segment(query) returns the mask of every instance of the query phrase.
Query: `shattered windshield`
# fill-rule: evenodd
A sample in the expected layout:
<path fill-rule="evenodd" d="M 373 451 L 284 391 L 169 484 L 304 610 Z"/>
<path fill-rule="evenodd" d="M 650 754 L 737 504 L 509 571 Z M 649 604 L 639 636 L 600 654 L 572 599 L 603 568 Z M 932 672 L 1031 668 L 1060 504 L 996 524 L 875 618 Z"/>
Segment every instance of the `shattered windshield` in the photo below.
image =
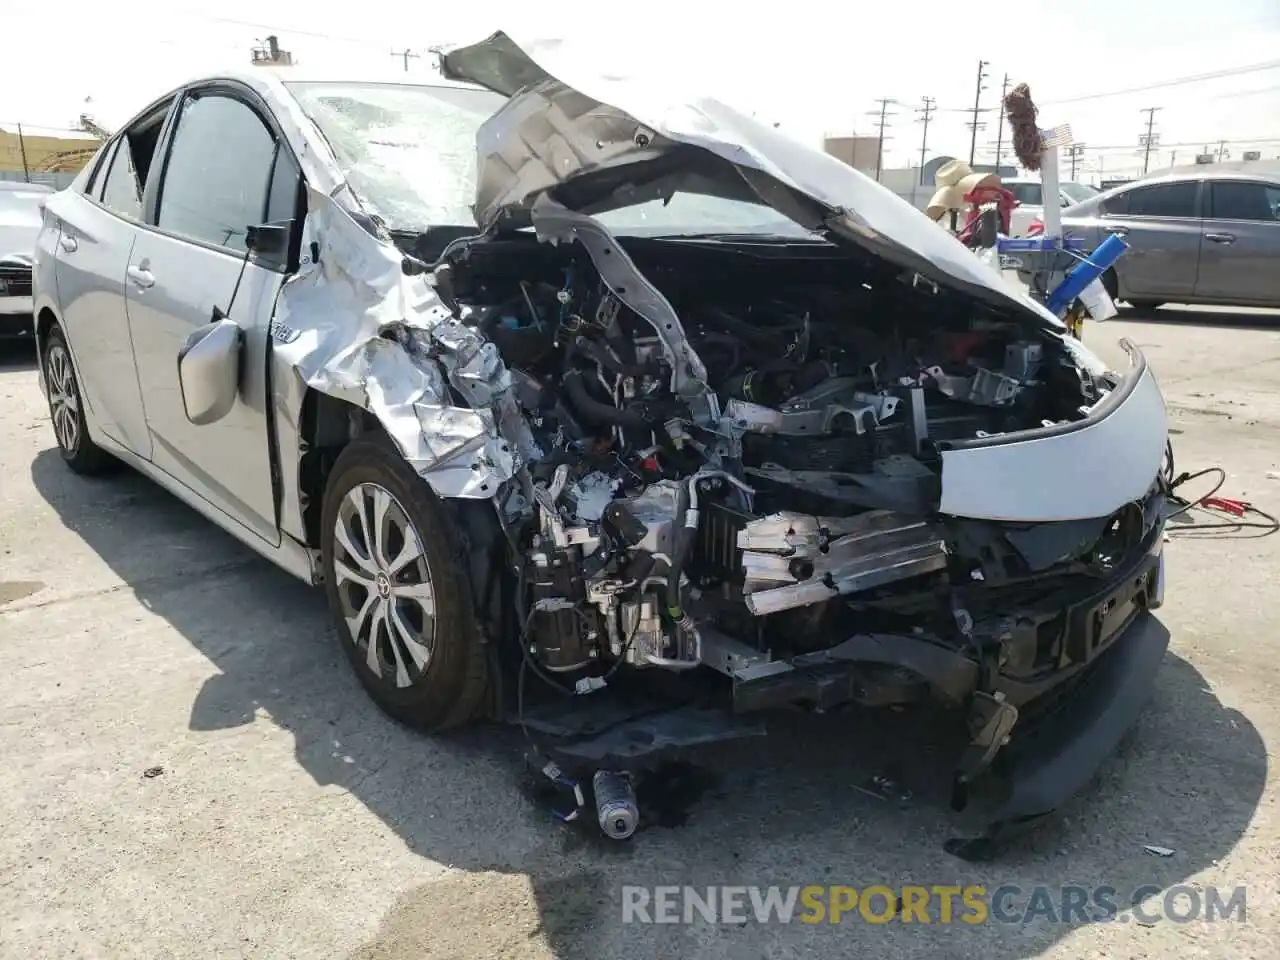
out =
<path fill-rule="evenodd" d="M 379 215 L 391 230 L 419 231 L 431 226 L 473 225 L 476 170 L 476 133 L 481 124 L 501 107 L 505 99 L 487 91 L 446 87 L 378 83 L 294 82 L 286 84 L 304 111 L 326 137 L 352 190 L 372 213 Z"/>

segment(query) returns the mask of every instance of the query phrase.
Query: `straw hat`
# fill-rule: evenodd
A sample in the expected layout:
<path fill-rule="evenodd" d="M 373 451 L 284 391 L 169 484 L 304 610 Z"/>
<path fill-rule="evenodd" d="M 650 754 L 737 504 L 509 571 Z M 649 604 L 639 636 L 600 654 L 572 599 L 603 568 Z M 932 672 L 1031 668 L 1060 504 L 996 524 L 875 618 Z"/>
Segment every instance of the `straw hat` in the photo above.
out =
<path fill-rule="evenodd" d="M 941 168 L 935 179 L 942 184 L 944 171 L 948 174 L 948 180 L 953 172 L 948 169 L 955 166 L 969 171 L 958 179 L 945 184 L 937 190 L 926 208 L 926 213 L 931 219 L 938 220 L 948 211 L 962 208 L 965 204 L 964 197 L 975 189 L 986 187 L 999 187 L 1001 182 L 999 176 L 993 173 L 975 173 L 960 161 L 954 161 Z"/>
<path fill-rule="evenodd" d="M 973 171 L 969 165 L 961 160 L 953 159 L 939 167 L 935 173 L 935 184 L 940 187 L 953 186 L 966 176 L 972 175 Z"/>

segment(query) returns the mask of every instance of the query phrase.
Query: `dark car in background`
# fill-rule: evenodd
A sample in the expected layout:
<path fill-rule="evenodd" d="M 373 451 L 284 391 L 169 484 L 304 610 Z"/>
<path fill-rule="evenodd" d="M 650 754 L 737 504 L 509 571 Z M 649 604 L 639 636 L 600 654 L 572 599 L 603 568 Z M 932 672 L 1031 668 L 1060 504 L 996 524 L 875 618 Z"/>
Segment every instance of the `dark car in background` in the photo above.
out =
<path fill-rule="evenodd" d="M 1168 302 L 1249 307 L 1280 307 L 1280 272 L 1275 266 L 1280 255 L 1280 161 L 1250 161 L 1183 167 L 1122 186 L 1065 210 L 1062 219 L 1064 233 L 1083 238 L 1090 250 L 1112 232 L 1122 235 L 1131 248 L 1103 278 L 1109 294 L 1136 307 L 1152 308 Z"/>

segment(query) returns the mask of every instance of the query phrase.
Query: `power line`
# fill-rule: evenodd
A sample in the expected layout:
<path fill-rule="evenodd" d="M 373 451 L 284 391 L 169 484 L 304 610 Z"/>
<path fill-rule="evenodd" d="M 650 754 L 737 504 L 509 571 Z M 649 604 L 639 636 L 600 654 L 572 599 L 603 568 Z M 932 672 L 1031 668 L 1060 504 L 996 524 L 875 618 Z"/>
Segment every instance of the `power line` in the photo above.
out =
<path fill-rule="evenodd" d="M 1046 101 L 1041 105 L 1056 105 L 1083 102 L 1090 100 L 1142 92 L 1193 83 L 1242 75 L 1280 68 L 1280 60 L 1273 60 L 1256 64 L 1213 71 L 1155 82 L 1140 86 L 1067 98 Z"/>

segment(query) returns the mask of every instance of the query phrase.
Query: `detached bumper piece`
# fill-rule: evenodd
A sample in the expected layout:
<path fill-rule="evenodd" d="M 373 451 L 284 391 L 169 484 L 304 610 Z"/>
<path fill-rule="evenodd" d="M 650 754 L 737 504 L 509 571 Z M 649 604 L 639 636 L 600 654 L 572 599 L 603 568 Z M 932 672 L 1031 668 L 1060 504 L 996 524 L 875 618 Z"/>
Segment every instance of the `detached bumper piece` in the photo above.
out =
<path fill-rule="evenodd" d="M 1113 754 L 1149 699 L 1170 638 L 1167 629 L 1152 614 L 1144 613 L 1132 622 L 1073 694 L 1068 704 L 1054 715 L 1054 722 L 1039 725 L 1033 735 L 1018 744 L 1018 759 L 1012 771 L 1009 793 L 994 815 L 985 835 L 975 838 L 957 838 L 947 842 L 947 851 L 968 861 L 988 860 L 997 854 L 1002 844 L 1037 824 L 1088 783 L 1108 756 Z"/>

